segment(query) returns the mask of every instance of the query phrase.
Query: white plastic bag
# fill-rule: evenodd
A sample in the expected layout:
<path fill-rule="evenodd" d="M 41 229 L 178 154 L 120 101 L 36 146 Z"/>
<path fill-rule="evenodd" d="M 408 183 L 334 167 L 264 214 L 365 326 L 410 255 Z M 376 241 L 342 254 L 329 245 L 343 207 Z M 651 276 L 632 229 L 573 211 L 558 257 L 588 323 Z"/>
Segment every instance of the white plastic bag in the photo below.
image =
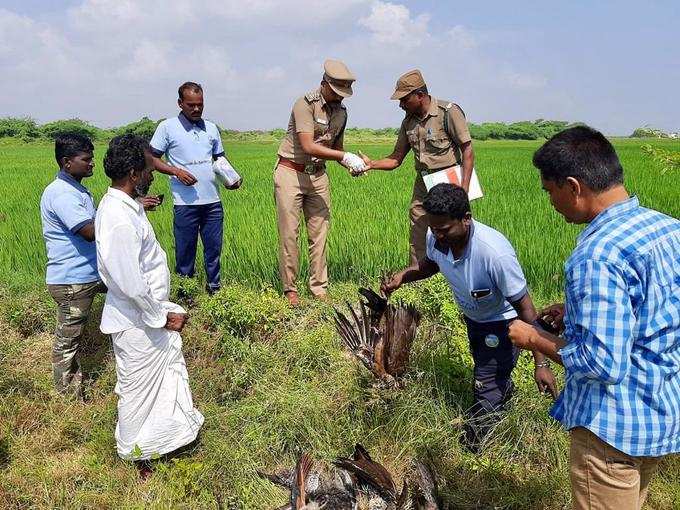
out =
<path fill-rule="evenodd" d="M 223 155 L 218 158 L 213 163 L 212 168 L 218 180 L 227 187 L 231 187 L 242 179 L 240 176 L 229 162 Z"/>

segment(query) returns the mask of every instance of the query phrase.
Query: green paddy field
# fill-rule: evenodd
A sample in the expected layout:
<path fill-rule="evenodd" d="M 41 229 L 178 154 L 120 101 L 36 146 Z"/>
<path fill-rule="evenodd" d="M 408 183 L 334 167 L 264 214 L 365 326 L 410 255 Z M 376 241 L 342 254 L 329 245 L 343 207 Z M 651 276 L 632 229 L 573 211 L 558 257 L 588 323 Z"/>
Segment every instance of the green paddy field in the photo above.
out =
<path fill-rule="evenodd" d="M 274 508 L 286 503 L 285 493 L 257 477 L 255 470 L 289 466 L 303 449 L 323 464 L 350 451 L 359 441 L 401 481 L 413 457 L 432 456 L 437 467 L 443 496 L 451 508 L 569 508 L 566 434 L 547 415 L 550 403 L 535 391 L 528 355 L 523 356 L 515 377 L 519 389 L 513 409 L 500 423 L 482 456 L 465 453 L 458 444 L 464 409 L 471 404 L 471 364 L 463 324 L 441 278 L 399 291 L 401 298 L 420 307 L 425 317 L 413 350 L 412 365 L 404 389 L 388 391 L 374 388 L 365 370 L 345 354 L 333 327 L 331 306 L 306 299 L 299 310 L 289 311 L 277 288 L 277 240 L 271 175 L 277 146 L 273 143 L 224 142 L 228 156 L 246 179 L 241 190 L 224 193 L 225 239 L 222 262 L 225 287 L 216 297 L 206 297 L 201 281 L 187 286 L 191 323 L 182 335 L 196 405 L 207 417 L 198 447 L 180 457 L 158 463 L 155 475 L 146 483 L 138 483 L 135 469 L 116 457 L 113 433 L 116 418 L 115 377 L 110 341 L 97 330 L 101 299 L 97 301 L 86 339 L 86 368 L 90 375 L 86 403 L 67 402 L 52 391 L 50 357 L 53 305 L 44 287 L 45 252 L 39 217 L 39 195 L 56 173 L 52 144 L 3 140 L 0 148 L 0 508 Z M 475 218 L 505 233 L 515 246 L 537 304 L 561 299 L 562 266 L 581 228 L 567 225 L 552 209 L 530 161 L 538 142 L 475 142 L 476 166 L 486 197 L 472 203 Z M 357 285 L 374 285 L 381 271 L 398 269 L 407 262 L 408 208 L 414 172 L 410 157 L 400 169 L 352 179 L 340 165 L 329 164 L 332 192 L 332 223 L 328 249 L 332 297 L 336 304 L 355 300 Z M 614 140 L 626 173 L 626 185 L 645 205 L 680 218 L 678 175 L 663 172 L 640 151 L 644 141 Z M 648 508 L 680 508 L 680 459 L 669 459 L 652 484 Z M 172 211 L 167 179 L 157 174 L 151 193 L 166 193 L 166 203 L 148 215 L 173 264 Z M 106 145 L 97 143 L 95 176 L 85 181 L 98 202 L 108 186 L 101 162 Z M 391 152 L 391 142 L 348 143 L 348 148 L 377 157 Z M 671 150 L 680 150 L 680 142 L 651 142 Z M 306 257 L 302 259 L 301 282 L 306 282 Z"/>

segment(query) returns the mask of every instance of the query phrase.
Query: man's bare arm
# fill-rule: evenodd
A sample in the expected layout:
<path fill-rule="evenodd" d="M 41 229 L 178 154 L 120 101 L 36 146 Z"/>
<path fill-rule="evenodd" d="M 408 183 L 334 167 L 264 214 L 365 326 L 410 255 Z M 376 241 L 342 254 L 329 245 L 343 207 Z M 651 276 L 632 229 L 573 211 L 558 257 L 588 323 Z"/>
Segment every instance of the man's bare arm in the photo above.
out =
<path fill-rule="evenodd" d="M 471 140 L 461 145 L 462 161 L 462 186 L 466 192 L 470 192 L 469 191 L 470 182 L 474 165 L 474 153 Z"/>
<path fill-rule="evenodd" d="M 301 145 L 304 152 L 314 157 L 326 160 L 341 161 L 346 153 L 342 150 L 332 149 L 314 142 L 312 133 L 301 132 L 297 134 Z"/>
<path fill-rule="evenodd" d="M 371 160 L 363 154 L 362 157 L 369 169 L 383 170 L 390 171 L 400 166 L 408 153 L 410 147 L 405 150 L 399 149 L 395 145 L 395 147 L 392 153 L 384 158 L 376 160 Z"/>
<path fill-rule="evenodd" d="M 76 233 L 85 239 L 85 240 L 90 242 L 95 241 L 95 232 L 94 221 L 85 225 L 79 229 Z"/>
<path fill-rule="evenodd" d="M 159 157 L 152 155 L 154 169 L 161 173 L 172 176 L 174 176 L 184 184 L 190 186 L 197 182 L 196 177 L 184 168 L 171 166 L 165 162 Z"/>

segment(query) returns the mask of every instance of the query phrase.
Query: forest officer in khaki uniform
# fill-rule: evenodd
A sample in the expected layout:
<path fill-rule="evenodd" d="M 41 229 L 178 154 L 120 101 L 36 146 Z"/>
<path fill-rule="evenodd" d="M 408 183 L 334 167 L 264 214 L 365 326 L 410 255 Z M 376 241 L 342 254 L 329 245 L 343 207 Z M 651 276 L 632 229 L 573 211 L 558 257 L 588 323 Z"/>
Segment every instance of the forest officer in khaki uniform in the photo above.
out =
<path fill-rule="evenodd" d="M 460 165 L 462 169 L 462 187 L 468 192 L 474 163 L 474 156 L 471 139 L 463 111 L 457 104 L 448 101 L 438 100 L 430 96 L 421 72 L 417 70 L 412 70 L 399 77 L 391 99 L 399 101 L 399 107 L 406 111 L 393 152 L 385 158 L 373 161 L 364 156 L 364 160 L 369 169 L 392 170 L 400 166 L 409 151 L 413 149 L 417 176 L 414 184 L 410 210 L 410 254 L 411 264 L 415 264 L 425 256 L 425 238 L 428 226 L 422 203 L 427 191 L 421 175 Z"/>
<path fill-rule="evenodd" d="M 279 237 L 279 270 L 284 293 L 293 307 L 299 303 L 296 282 L 298 271 L 298 239 L 300 212 L 304 213 L 309 242 L 310 275 L 309 284 L 312 295 L 325 300 L 328 284 L 328 276 L 326 260 L 326 244 L 330 214 L 330 199 L 329 182 L 325 166 L 325 160 L 336 160 L 351 171 L 353 175 L 362 173 L 366 168 L 362 159 L 355 154 L 343 151 L 343 137 L 348 115 L 342 100 L 352 95 L 352 84 L 356 79 L 343 62 L 328 59 L 324 64 L 324 73 L 320 86 L 296 101 L 291 114 L 286 135 L 280 144 L 274 176 L 275 196 Z"/>

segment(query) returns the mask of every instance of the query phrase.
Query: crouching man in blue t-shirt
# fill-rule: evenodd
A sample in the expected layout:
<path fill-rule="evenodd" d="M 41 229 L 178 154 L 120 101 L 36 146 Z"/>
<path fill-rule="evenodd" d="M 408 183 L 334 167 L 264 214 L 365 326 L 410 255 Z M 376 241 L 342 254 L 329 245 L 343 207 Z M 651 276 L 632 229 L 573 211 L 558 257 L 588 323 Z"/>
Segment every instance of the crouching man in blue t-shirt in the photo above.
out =
<path fill-rule="evenodd" d="M 513 391 L 511 373 L 518 359 L 519 351 L 511 342 L 507 334 L 509 323 L 518 317 L 532 324 L 538 317 L 527 288 L 527 284 L 513 248 L 507 239 L 499 232 L 477 221 L 473 221 L 467 195 L 463 188 L 449 184 L 439 184 L 429 191 L 423 203 L 430 227 L 426 240 L 426 256 L 417 263 L 399 272 L 383 285 L 382 290 L 388 295 L 405 283 L 426 279 L 441 272 L 448 281 L 456 302 L 464 313 L 474 364 L 474 404 L 469 411 L 463 443 L 473 451 L 477 451 L 485 435 L 503 410 Z M 555 398 L 557 393 L 555 378 L 546 359 L 540 352 L 534 350 L 535 380 L 541 392 L 549 391 Z"/>

